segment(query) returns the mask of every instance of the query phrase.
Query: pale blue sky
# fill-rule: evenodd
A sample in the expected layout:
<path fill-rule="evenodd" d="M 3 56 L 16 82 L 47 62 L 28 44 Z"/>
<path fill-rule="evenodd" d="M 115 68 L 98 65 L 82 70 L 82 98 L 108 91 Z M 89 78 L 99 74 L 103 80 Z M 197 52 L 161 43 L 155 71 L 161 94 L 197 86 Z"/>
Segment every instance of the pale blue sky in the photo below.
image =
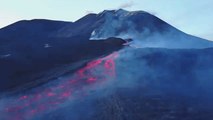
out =
<path fill-rule="evenodd" d="M 75 21 L 89 12 L 93 12 L 97 13 L 106 9 L 113 9 L 124 8 L 127 10 L 142 10 L 147 11 L 152 13 L 181 30 L 187 33 L 208 39 L 213 40 L 213 0 L 0 0 L 0 28 L 19 20 L 26 19 L 33 19 L 37 18 L 58 20 Z"/>

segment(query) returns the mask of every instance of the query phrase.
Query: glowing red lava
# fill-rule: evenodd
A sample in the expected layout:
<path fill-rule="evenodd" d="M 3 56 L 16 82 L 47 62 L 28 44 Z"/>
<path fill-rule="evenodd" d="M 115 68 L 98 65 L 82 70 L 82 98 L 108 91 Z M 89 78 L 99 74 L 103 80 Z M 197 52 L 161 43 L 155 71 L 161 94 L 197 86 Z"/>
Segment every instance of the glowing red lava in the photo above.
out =
<path fill-rule="evenodd" d="M 118 54 L 119 53 L 115 52 L 103 58 L 89 62 L 87 65 L 76 72 L 71 79 L 60 81 L 60 83 L 55 86 L 52 86 L 37 88 L 36 89 L 37 92 L 26 95 L 23 95 L 13 100 L 13 102 L 5 104 L 4 109 L 4 111 L 0 110 L 1 114 L 5 114 L 1 112 L 5 112 L 8 114 L 9 118 L 7 119 L 12 120 L 19 120 L 31 118 L 36 115 L 42 114 L 43 111 L 51 110 L 51 109 L 55 108 L 61 104 L 68 102 L 69 99 L 72 98 L 74 93 L 82 88 L 83 86 L 88 85 L 97 84 L 97 83 L 105 81 L 108 77 L 112 78 L 115 77 L 116 73 L 115 66 L 115 61 L 114 61 L 118 56 Z"/>

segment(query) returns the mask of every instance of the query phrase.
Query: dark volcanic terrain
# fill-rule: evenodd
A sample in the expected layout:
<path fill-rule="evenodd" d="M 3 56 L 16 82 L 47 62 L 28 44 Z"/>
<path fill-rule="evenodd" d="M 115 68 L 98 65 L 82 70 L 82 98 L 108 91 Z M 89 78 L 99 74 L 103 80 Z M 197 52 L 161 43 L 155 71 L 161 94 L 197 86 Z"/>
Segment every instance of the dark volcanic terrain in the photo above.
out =
<path fill-rule="evenodd" d="M 4 28 L 0 29 L 0 120 L 212 120 L 213 116 L 213 62 L 213 42 L 187 34 L 177 29 L 151 14 L 143 11 L 131 11 L 119 10 L 110 10 L 104 11 L 98 14 L 90 14 L 74 22 L 55 21 L 38 19 L 29 21 L 25 20 L 17 22 Z"/>

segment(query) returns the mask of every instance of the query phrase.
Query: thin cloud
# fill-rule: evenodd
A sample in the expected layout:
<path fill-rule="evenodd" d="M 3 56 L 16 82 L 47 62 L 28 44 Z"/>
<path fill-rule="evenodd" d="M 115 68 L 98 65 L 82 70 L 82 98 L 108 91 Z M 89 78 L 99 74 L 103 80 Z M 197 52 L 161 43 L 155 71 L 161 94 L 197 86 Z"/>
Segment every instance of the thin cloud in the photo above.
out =
<path fill-rule="evenodd" d="M 124 3 L 117 8 L 121 9 L 124 9 L 133 7 L 135 4 L 133 1 L 129 1 L 125 3 Z"/>

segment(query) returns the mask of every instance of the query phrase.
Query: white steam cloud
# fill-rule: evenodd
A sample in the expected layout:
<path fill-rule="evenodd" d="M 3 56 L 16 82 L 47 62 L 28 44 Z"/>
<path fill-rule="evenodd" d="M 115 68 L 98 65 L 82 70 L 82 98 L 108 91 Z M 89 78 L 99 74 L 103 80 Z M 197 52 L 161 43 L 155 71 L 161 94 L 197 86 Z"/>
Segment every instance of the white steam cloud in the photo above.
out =
<path fill-rule="evenodd" d="M 117 8 L 119 9 L 124 9 L 133 7 L 135 4 L 133 1 L 129 1 L 125 3 L 124 3 Z"/>

